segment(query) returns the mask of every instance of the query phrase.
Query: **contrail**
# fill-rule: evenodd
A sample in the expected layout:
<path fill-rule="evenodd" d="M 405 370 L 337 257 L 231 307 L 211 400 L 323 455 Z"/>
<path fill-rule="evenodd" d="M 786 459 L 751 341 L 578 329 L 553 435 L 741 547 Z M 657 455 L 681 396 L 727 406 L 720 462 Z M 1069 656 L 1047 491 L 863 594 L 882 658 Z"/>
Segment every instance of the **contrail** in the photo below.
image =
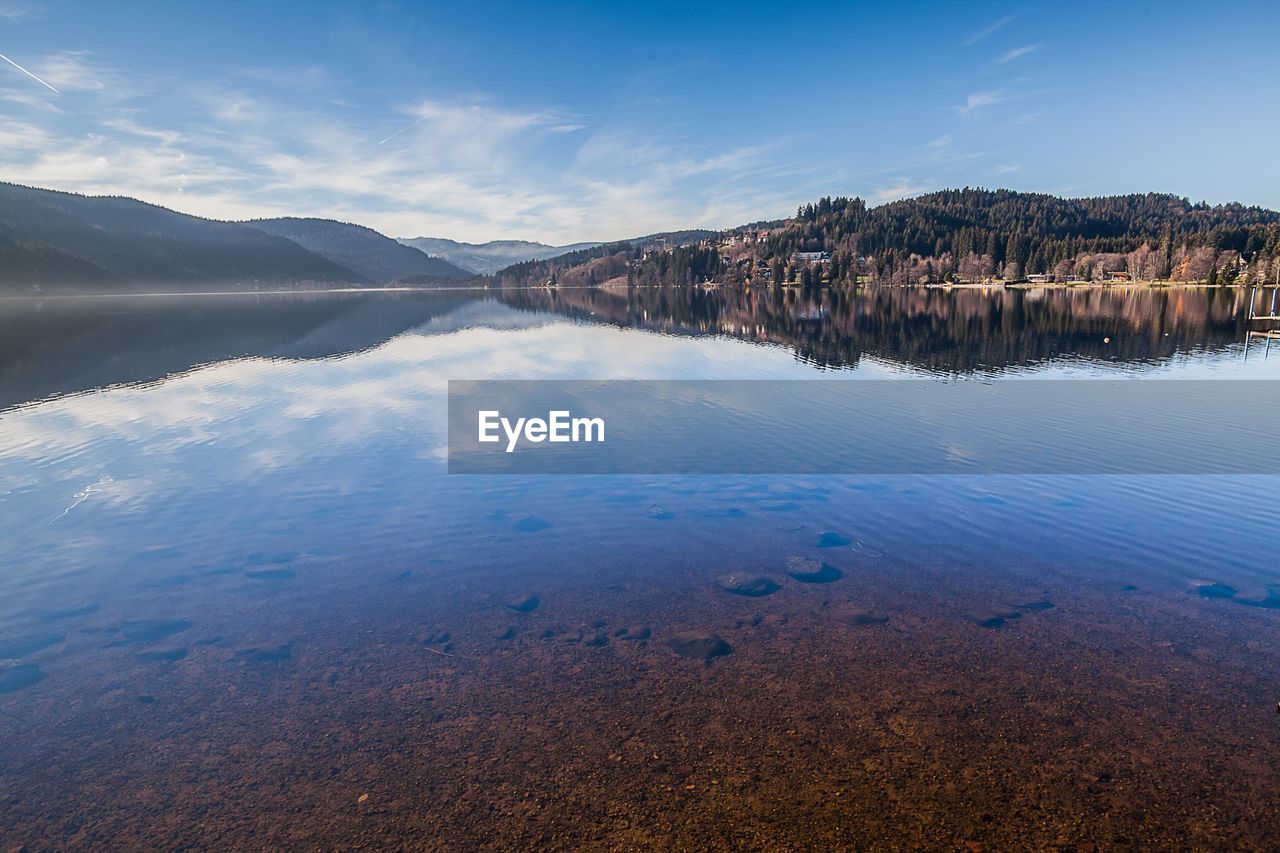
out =
<path fill-rule="evenodd" d="M 21 72 L 57 94 L 61 94 L 59 90 L 17 63 L 0 53 L 0 58 L 14 67 Z"/>
<path fill-rule="evenodd" d="M 419 124 L 428 117 L 424 115 L 413 122 L 378 142 L 379 146 Z"/>

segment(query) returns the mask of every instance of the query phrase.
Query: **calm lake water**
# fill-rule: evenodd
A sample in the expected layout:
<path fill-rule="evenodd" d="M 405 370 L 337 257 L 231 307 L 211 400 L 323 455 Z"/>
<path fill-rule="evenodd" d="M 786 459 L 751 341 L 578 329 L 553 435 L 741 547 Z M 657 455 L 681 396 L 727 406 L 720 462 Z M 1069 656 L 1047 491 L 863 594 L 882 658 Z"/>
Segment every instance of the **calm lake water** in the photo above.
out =
<path fill-rule="evenodd" d="M 6 849 L 399 846 L 438 848 L 867 847 L 1270 847 L 1280 838 L 1280 569 L 1276 556 L 1280 478 L 1273 476 L 465 476 L 445 474 L 446 380 L 488 378 L 868 379 L 1164 378 L 1280 379 L 1280 353 L 1244 346 L 1243 293 L 1230 290 L 868 291 L 854 295 L 657 289 L 0 301 L 0 838 Z M 1261 434 L 1257 453 L 1275 454 L 1275 435 Z"/>

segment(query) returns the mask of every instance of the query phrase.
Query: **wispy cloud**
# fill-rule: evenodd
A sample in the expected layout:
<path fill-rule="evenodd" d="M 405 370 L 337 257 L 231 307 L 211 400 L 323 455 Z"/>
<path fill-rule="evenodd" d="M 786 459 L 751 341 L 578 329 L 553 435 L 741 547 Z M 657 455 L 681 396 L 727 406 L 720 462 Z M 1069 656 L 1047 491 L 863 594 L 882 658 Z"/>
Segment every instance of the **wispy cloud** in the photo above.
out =
<path fill-rule="evenodd" d="M 33 10 L 30 6 L 9 2 L 0 2 L 0 20 L 12 23 L 17 23 L 31 15 Z"/>
<path fill-rule="evenodd" d="M 999 63 L 1005 63 L 1026 55 L 1038 49 L 1039 44 L 1034 44 L 1016 48 L 1008 51 L 999 58 Z"/>
<path fill-rule="evenodd" d="M 1001 29 L 1007 25 L 1014 19 L 1014 15 L 1010 14 L 1003 17 L 997 20 L 983 28 L 974 32 L 962 42 L 962 45 L 971 45 L 983 40 Z"/>
<path fill-rule="evenodd" d="M 936 150 L 949 146 L 952 142 L 952 136 L 949 134 L 944 134 L 921 145 L 921 149 Z"/>
<path fill-rule="evenodd" d="M 968 95 L 964 103 L 953 108 L 962 116 L 968 115 L 981 108 L 997 104 L 1006 100 L 1006 96 L 1001 91 L 978 91 Z"/>
<path fill-rule="evenodd" d="M 895 179 L 895 183 L 874 187 L 866 199 L 873 204 L 880 204 L 919 195 L 930 191 L 934 186 L 919 180 L 904 177 Z"/>
<path fill-rule="evenodd" d="M 35 83 L 0 87 L 0 100 L 11 120 L 0 123 L 0 172 L 5 180 L 89 194 L 124 195 L 219 220 L 270 216 L 320 216 L 362 223 L 392 236 L 432 234 L 476 241 L 515 236 L 552 242 L 620 238 L 677 227 L 724 227 L 790 212 L 800 200 L 829 191 L 838 164 L 816 162 L 792 131 L 764 132 L 742 142 L 693 140 L 685 133 L 609 109 L 596 114 L 551 103 L 512 103 L 484 94 L 409 98 L 388 107 L 351 98 L 331 69 L 309 66 L 242 69 L 216 79 L 153 78 L 142 72 L 125 73 L 91 53 L 60 51 L 29 59 L 31 71 L 74 97 L 74 101 L 41 100 Z M 924 188 L 886 177 L 879 194 L 889 198 Z M 314 83 L 304 98 L 296 87 Z"/>

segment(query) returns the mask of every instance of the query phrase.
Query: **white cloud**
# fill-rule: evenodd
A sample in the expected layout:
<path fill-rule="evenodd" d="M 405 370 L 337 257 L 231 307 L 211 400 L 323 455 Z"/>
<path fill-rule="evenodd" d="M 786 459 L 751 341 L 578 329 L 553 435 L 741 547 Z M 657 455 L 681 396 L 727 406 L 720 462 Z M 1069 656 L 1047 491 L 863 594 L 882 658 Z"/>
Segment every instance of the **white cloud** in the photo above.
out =
<path fill-rule="evenodd" d="M 1004 27 L 1012 21 L 1014 17 L 1013 15 L 1007 15 L 995 21 L 983 28 L 974 32 L 961 43 L 964 45 L 972 45 L 988 37 Z"/>
<path fill-rule="evenodd" d="M 976 110 L 1003 102 L 1006 98 L 1003 93 L 996 91 L 980 91 L 969 94 L 964 104 L 953 108 L 962 116 L 970 114 Z"/>
<path fill-rule="evenodd" d="M 778 139 L 717 150 L 697 147 L 651 131 L 609 125 L 550 106 L 518 107 L 476 97 L 466 99 L 422 98 L 383 115 L 354 103 L 335 111 L 329 91 L 315 91 L 317 107 L 300 104 L 296 92 L 275 97 L 270 87 L 244 91 L 225 81 L 169 81 L 148 91 L 151 80 L 131 80 L 87 53 L 62 51 L 35 60 L 36 68 L 76 95 L 74 100 L 51 108 L 15 90 L 0 89 L 0 98 L 21 115 L 0 126 L 0 179 L 89 194 L 126 195 L 205 217 L 231 219 L 287 215 L 330 217 L 364 224 L 390 235 L 431 234 L 478 241 L 506 236 L 556 242 L 621 238 L 677 227 L 724 227 L 793 208 L 796 198 L 759 180 L 768 166 L 781 174 L 796 165 L 777 158 Z M 325 77 L 322 69 L 248 69 L 230 79 L 287 86 Z"/>
<path fill-rule="evenodd" d="M 46 90 L 33 89 L 0 88 L 0 100 L 16 104 L 28 109 L 55 113 L 61 111 L 55 102 L 56 97 Z"/>
<path fill-rule="evenodd" d="M 117 99 L 130 97 L 139 93 L 135 87 L 128 84 L 122 76 L 106 66 L 92 60 L 89 53 L 82 51 L 59 51 L 42 58 L 32 64 L 33 71 L 61 92 L 91 92 Z"/>
<path fill-rule="evenodd" d="M 1006 63 L 1035 51 L 1040 46 L 1037 44 L 1033 44 L 1012 49 L 1002 55 L 998 61 L 1001 63 Z"/>
<path fill-rule="evenodd" d="M 872 204 L 879 204 L 923 194 L 935 188 L 931 185 L 909 178 L 904 177 L 895 179 L 895 184 L 876 186 L 867 197 L 867 201 Z"/>
<path fill-rule="evenodd" d="M 0 20 L 10 23 L 17 23 L 30 16 L 34 12 L 33 8 L 29 5 L 11 2 L 4 2 L 0 4 Z"/>

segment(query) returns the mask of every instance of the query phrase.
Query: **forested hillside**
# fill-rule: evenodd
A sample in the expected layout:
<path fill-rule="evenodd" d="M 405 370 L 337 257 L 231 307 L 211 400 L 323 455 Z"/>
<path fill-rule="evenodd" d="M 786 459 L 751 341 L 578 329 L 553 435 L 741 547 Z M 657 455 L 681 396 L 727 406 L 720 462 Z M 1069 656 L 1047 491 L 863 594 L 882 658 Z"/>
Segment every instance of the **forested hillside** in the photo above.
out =
<path fill-rule="evenodd" d="M 1048 275 L 1060 280 L 1104 279 L 1117 272 L 1133 279 L 1219 282 L 1275 274 L 1280 257 L 1280 212 L 1236 204 L 1211 206 L 1168 195 L 1154 194 L 1072 199 L 1003 190 L 946 190 L 869 209 L 860 198 L 825 198 L 801 208 L 785 227 L 770 233 L 753 255 L 771 265 L 785 265 L 784 275 L 795 270 L 795 252 L 826 252 L 831 256 L 822 275 L 829 280 L 849 280 L 859 272 L 875 279 L 900 283 L 996 277 L 1013 280 L 1032 275 Z"/>
<path fill-rule="evenodd" d="M 0 292 L 23 293 L 36 289 L 128 290 L 159 286 L 180 289 L 213 282 L 251 286 L 289 282 L 362 283 L 365 278 L 290 241 L 245 225 L 190 216 L 128 198 L 86 196 L 0 183 Z"/>
<path fill-rule="evenodd" d="M 262 231 L 289 239 L 306 249 L 346 268 L 373 282 L 386 283 L 412 277 L 428 279 L 458 279 L 471 277 L 472 273 L 439 258 L 433 258 L 416 248 L 398 242 L 367 227 L 325 219 L 288 217 L 284 218 L 254 220 L 244 223 Z"/>

